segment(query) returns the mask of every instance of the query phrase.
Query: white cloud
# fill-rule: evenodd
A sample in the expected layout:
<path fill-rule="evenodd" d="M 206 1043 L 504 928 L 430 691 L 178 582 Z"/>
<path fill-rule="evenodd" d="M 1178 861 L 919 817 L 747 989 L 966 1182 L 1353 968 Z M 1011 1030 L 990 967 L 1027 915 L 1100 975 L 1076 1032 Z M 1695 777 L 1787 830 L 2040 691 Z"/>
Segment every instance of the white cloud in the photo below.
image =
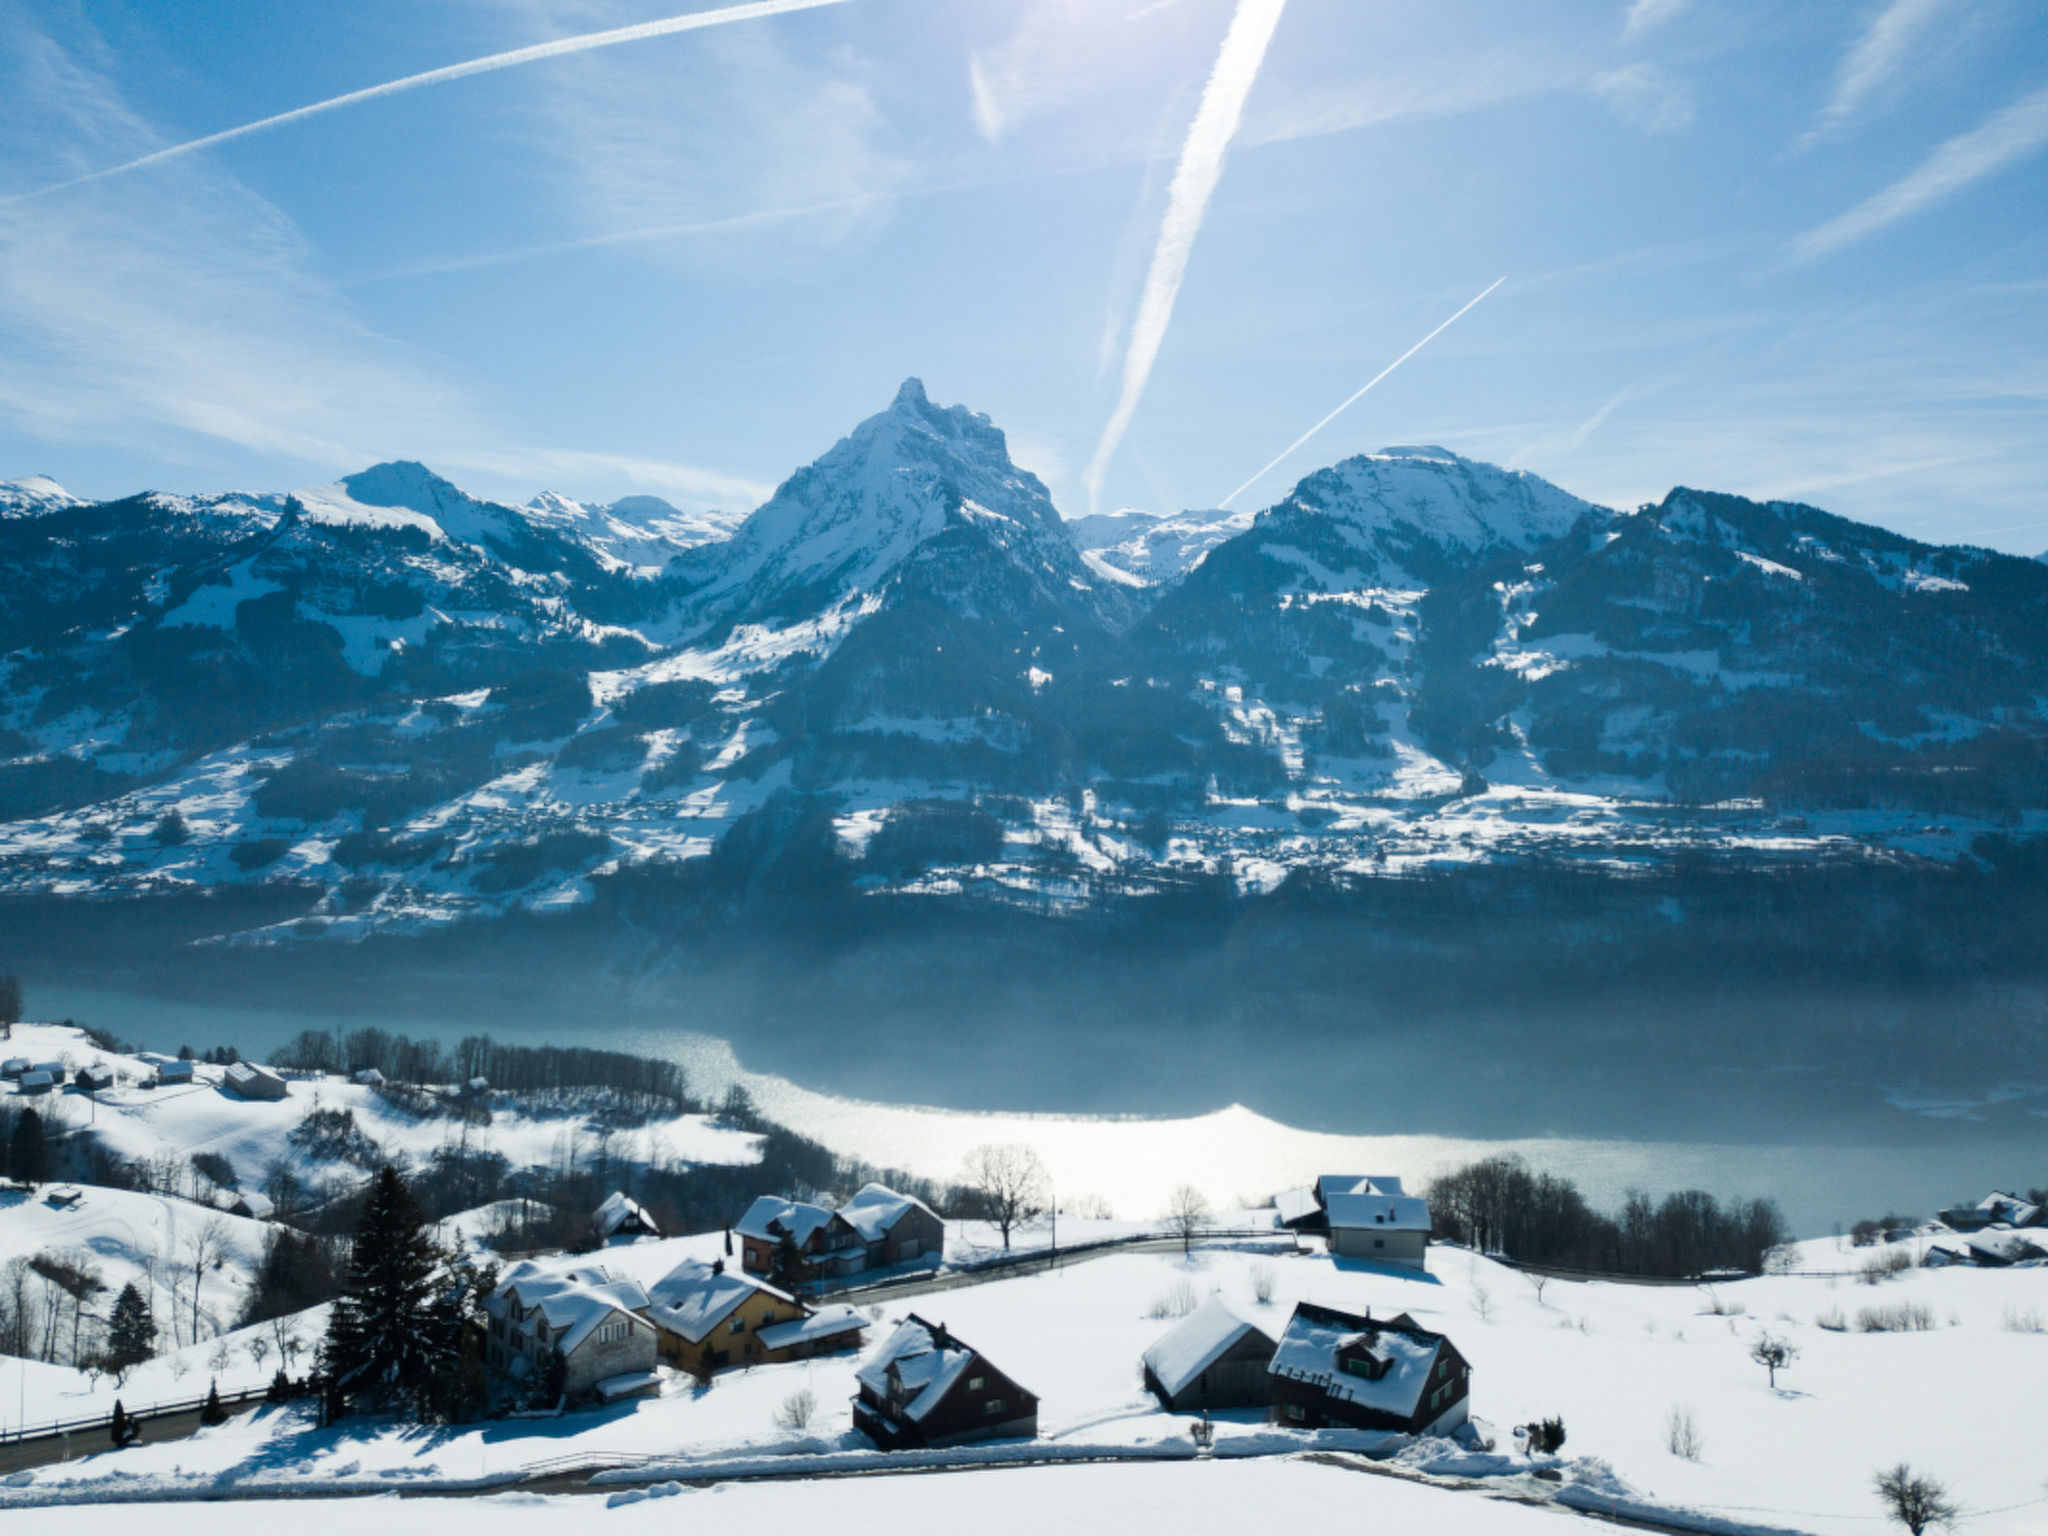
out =
<path fill-rule="evenodd" d="M 977 129 L 991 144 L 999 141 L 1018 127 L 1068 101 L 1114 81 L 1125 63 L 1111 30 L 1164 8 L 1156 4 L 1134 9 L 1110 4 L 1108 0 L 1032 0 L 1011 35 L 1000 45 L 971 54 L 968 65 L 972 110 Z"/>
<path fill-rule="evenodd" d="M 1690 0 L 1631 0 L 1625 16 L 1622 35 L 1625 41 L 1633 41 L 1655 30 L 1689 8 Z"/>
<path fill-rule="evenodd" d="M 1917 168 L 1859 205 L 1799 237 L 1792 250 L 1796 260 L 1810 260 L 1836 251 L 1947 198 L 1992 175 L 2048 143 L 2048 88 L 2044 88 L 2003 109 L 1977 128 L 1944 142 Z"/>
<path fill-rule="evenodd" d="M 1168 196 L 1168 206 L 1131 329 L 1120 394 L 1084 478 L 1092 511 L 1099 498 L 1102 480 L 1141 399 L 1164 338 L 1210 198 L 1220 180 L 1227 153 L 1286 0 L 1240 0 L 1187 137 Z"/>
<path fill-rule="evenodd" d="M 1893 76 L 1908 57 L 1923 30 L 1947 4 L 1949 0 L 1891 0 L 1873 18 L 1841 62 L 1832 92 L 1814 127 L 1801 140 L 1802 146 L 1843 130 L 1856 117 L 1870 96 Z"/>
<path fill-rule="evenodd" d="M 1696 113 L 1690 86 L 1651 63 L 1637 62 L 1595 75 L 1589 87 L 1627 126 L 1652 134 L 1680 131 L 1692 125 Z"/>

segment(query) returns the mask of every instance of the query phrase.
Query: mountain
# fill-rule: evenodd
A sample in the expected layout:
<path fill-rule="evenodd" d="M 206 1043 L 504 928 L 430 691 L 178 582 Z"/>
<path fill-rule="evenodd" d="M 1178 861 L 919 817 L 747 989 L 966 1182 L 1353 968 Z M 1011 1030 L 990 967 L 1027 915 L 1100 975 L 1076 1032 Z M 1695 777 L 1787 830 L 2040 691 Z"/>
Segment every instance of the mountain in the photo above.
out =
<path fill-rule="evenodd" d="M 1147 585 L 1168 583 L 1186 574 L 1213 549 L 1251 525 L 1251 514 L 1191 511 L 1168 517 L 1127 508 L 1111 514 L 1095 514 L 1068 522 L 1069 535 L 1098 571 L 1105 566 Z"/>
<path fill-rule="evenodd" d="M 78 504 L 78 500 L 53 480 L 44 476 L 31 476 L 20 479 L 0 482 L 0 517 L 38 514 Z"/>
<path fill-rule="evenodd" d="M 1809 508 L 1679 488 L 1657 505 L 1615 513 L 1539 479 L 1424 446 L 1393 447 L 1318 470 L 1257 516 L 1117 514 L 1067 523 L 986 416 L 933 403 L 914 379 L 724 536 L 647 498 L 595 508 L 547 494 L 522 509 L 475 498 L 416 463 L 389 463 L 295 494 L 147 495 L 87 506 L 30 481 L 0 523 L 0 896 L 245 889 L 289 910 L 264 940 L 419 931 L 495 914 L 594 909 L 658 887 L 667 912 L 742 912 L 807 889 L 916 894 L 1078 913 L 1195 887 L 1250 898 L 1298 875 L 1344 880 L 1532 859 L 1600 870 L 1624 861 L 1906 859 L 1951 867 L 2048 811 L 2048 566 L 1978 550 L 1934 547 Z"/>

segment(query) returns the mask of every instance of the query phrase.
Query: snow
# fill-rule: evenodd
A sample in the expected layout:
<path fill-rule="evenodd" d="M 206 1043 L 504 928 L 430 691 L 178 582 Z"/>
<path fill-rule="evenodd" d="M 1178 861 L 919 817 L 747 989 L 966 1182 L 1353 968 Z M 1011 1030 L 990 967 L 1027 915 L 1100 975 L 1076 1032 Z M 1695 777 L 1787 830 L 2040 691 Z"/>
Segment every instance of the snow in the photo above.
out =
<path fill-rule="evenodd" d="M 1271 1366 L 1272 1372 L 1313 1384 L 1329 1396 L 1350 1400 L 1368 1409 L 1404 1418 L 1414 1413 L 1429 1379 L 1427 1375 L 1439 1349 L 1436 1341 L 1411 1336 L 1391 1326 L 1355 1328 L 1320 1315 L 1297 1311 L 1281 1332 Z M 1385 1373 L 1375 1380 L 1339 1370 L 1335 1359 L 1340 1349 L 1362 1339 L 1371 1355 L 1387 1363 Z"/>
<path fill-rule="evenodd" d="M 1211 1295 L 1196 1310 L 1143 1353 L 1143 1362 L 1169 1397 L 1175 1396 L 1249 1332 L 1264 1332 L 1219 1292 Z"/>
<path fill-rule="evenodd" d="M 761 1196 L 754 1201 L 733 1228 L 735 1232 L 773 1243 L 785 1232 L 801 1248 L 817 1230 L 829 1224 L 835 1213 L 828 1208 L 807 1202 L 798 1202 L 775 1196 Z"/>
<path fill-rule="evenodd" d="M 228 582 L 199 585 L 178 607 L 164 614 L 160 622 L 162 627 L 202 626 L 226 630 L 234 628 L 238 604 L 284 589 L 279 584 L 254 574 L 252 559 L 238 562 L 227 569 Z"/>
<path fill-rule="evenodd" d="M 758 1291 L 794 1306 L 793 1297 L 730 1266 L 721 1268 L 697 1259 L 686 1259 L 648 1289 L 650 1313 L 662 1327 L 693 1343 L 701 1342 L 732 1310 Z"/>
<path fill-rule="evenodd" d="M 940 1403 L 976 1358 L 975 1352 L 950 1336 L 942 1341 L 923 1321 L 906 1318 L 862 1365 L 856 1377 L 862 1387 L 885 1399 L 903 1394 L 902 1415 L 913 1422 L 921 1420 Z"/>
<path fill-rule="evenodd" d="M 488 1314 L 497 1319 L 515 1307 L 526 1313 L 537 1307 L 555 1336 L 555 1347 L 564 1357 L 573 1353 L 595 1328 L 612 1318 L 646 1311 L 650 1303 L 647 1293 L 633 1280 L 616 1278 L 606 1266 L 585 1262 L 566 1268 L 523 1260 L 503 1272 L 498 1289 L 484 1302 Z"/>
<path fill-rule="evenodd" d="M 1802 573 L 1793 568 L 1746 551 L 1736 550 L 1739 559 L 1768 575 L 1803 582 L 1804 577 Z"/>
<path fill-rule="evenodd" d="M 923 1202 L 889 1189 L 877 1183 L 868 1182 L 836 1213 L 850 1224 L 865 1243 L 880 1242 L 903 1216 L 913 1210 L 922 1210 L 935 1215 Z"/>
<path fill-rule="evenodd" d="M 0 517 L 17 516 L 33 516 L 84 504 L 48 476 L 35 475 L 0 482 Z"/>

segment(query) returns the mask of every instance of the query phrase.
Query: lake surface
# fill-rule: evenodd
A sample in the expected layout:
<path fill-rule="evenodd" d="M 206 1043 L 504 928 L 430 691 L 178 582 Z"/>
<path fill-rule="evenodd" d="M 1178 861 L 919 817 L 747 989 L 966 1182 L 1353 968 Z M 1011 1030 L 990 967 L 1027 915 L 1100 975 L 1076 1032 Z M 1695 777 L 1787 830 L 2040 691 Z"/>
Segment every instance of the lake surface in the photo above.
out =
<path fill-rule="evenodd" d="M 780 1060 L 771 1032 L 739 1045 L 696 1031 L 633 1019 L 573 1025 L 451 1018 L 423 1008 L 417 1017 L 378 1015 L 381 1028 L 450 1042 L 484 1028 L 504 1042 L 602 1046 L 677 1059 L 705 1097 L 743 1083 L 766 1114 L 846 1155 L 940 1180 L 955 1178 L 969 1149 L 986 1142 L 1021 1142 L 1039 1152 L 1065 1205 L 1092 1197 L 1128 1219 L 1157 1214 L 1176 1185 L 1193 1183 L 1219 1208 L 1262 1200 L 1326 1171 L 1400 1174 L 1414 1183 L 1475 1157 L 1509 1151 L 1574 1180 L 1598 1206 L 1615 1207 L 1627 1191 L 1699 1187 L 1719 1195 L 1774 1197 L 1802 1236 L 1816 1236 L 1887 1210 L 1924 1215 L 1991 1188 L 2048 1184 L 2048 1123 L 2035 1096 L 1903 1106 L 1874 1103 L 1850 1122 L 1802 1123 L 1796 1109 L 1800 1084 L 1777 1085 L 1770 1115 L 1745 1117 L 1740 1134 L 1672 1136 L 1431 1134 L 1414 1129 L 1415 1113 L 1377 1115 L 1368 1102 L 1351 1119 L 1305 1127 L 1236 1102 L 1237 1061 L 1182 1060 L 1172 1064 L 1172 1099 L 1181 1103 L 1208 1075 L 1214 1094 L 1206 1113 L 1145 1113 L 1151 1083 L 1120 1077 L 1092 1082 L 1088 1097 L 1098 1105 L 1126 1094 L 1132 1113 L 1036 1113 L 1030 1074 L 1011 1078 L 1014 1103 L 990 1107 L 1005 1087 L 999 1066 L 957 1077 L 973 1090 L 947 1104 L 948 1071 L 901 1069 L 902 1092 L 877 1096 L 874 1085 L 888 1079 L 871 1050 L 849 1048 L 843 1074 L 814 1045 Z M 31 987 L 32 1015 L 93 1022 L 152 1050 L 227 1044 L 260 1059 L 306 1028 L 359 1028 L 367 1020 L 338 1002 L 333 1011 L 200 1002 L 117 989 L 58 984 Z M 1084 1056 L 1070 1070 L 1096 1072 Z M 1654 1083 L 1626 1091 L 1655 1094 Z"/>

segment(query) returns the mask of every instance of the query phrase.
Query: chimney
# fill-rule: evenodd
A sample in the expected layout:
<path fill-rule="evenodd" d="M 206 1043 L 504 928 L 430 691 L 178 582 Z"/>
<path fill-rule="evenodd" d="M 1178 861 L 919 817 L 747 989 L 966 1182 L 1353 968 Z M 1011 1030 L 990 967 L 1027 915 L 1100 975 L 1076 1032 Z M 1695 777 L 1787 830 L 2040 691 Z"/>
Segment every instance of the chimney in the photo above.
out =
<path fill-rule="evenodd" d="M 714 1275 L 722 1275 L 725 1269 L 724 1260 L 721 1258 L 715 1260 L 711 1268 Z"/>
<path fill-rule="evenodd" d="M 952 1343 L 944 1322 L 939 1322 L 932 1330 L 932 1337 L 934 1348 L 941 1351 L 952 1347 Z"/>

